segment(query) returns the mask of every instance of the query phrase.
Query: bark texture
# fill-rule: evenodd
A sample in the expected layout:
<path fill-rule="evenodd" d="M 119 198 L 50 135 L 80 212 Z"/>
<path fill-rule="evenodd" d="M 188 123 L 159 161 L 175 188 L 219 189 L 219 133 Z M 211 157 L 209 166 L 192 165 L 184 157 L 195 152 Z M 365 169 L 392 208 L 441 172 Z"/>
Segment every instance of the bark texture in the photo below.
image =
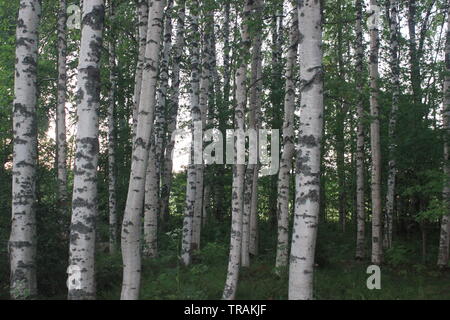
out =
<path fill-rule="evenodd" d="M 95 299 L 96 292 L 94 263 L 95 253 L 95 224 L 98 203 L 97 192 L 97 171 L 99 148 L 98 115 L 100 103 L 100 61 L 102 46 L 102 35 L 105 10 L 103 0 L 95 0 L 84 3 L 82 18 L 81 43 L 78 71 L 77 111 L 78 121 L 76 140 L 76 149 L 74 169 L 74 181 L 72 205 L 72 215 L 70 233 L 69 266 L 72 270 L 76 267 L 79 271 L 79 286 L 69 284 L 68 299 L 74 300 L 83 299 Z"/>
<path fill-rule="evenodd" d="M 13 125 L 13 137 L 12 200 L 12 209 L 11 232 L 8 245 L 10 262 L 10 295 L 12 299 L 22 299 L 31 298 L 37 295 L 36 272 L 36 224 L 35 207 L 36 195 L 35 188 L 37 157 L 37 125 L 36 121 L 37 87 L 38 30 L 41 11 L 40 0 L 21 0 L 16 31 L 16 56 L 14 86 Z"/>
<path fill-rule="evenodd" d="M 154 114 L 156 102 L 156 86 L 159 64 L 160 42 L 162 30 L 162 20 L 165 3 L 165 0 L 154 0 L 149 8 L 148 19 L 147 37 L 140 95 L 136 131 L 133 147 L 130 179 L 126 204 L 122 226 L 121 243 L 124 268 L 123 269 L 123 277 L 121 299 L 126 300 L 136 300 L 139 296 L 141 272 L 141 258 L 140 245 L 141 223 L 144 199 L 145 181 L 150 145 L 150 138 L 153 127 Z"/>
<path fill-rule="evenodd" d="M 322 34 L 321 5 L 319 1 L 298 1 L 299 44 L 300 78 L 301 110 L 296 165 L 296 190 L 294 224 L 291 248 L 289 276 L 289 300 L 309 300 L 313 298 L 313 286 L 314 258 L 320 206 L 320 175 L 321 143 L 323 127 L 323 80 L 322 57 Z"/>

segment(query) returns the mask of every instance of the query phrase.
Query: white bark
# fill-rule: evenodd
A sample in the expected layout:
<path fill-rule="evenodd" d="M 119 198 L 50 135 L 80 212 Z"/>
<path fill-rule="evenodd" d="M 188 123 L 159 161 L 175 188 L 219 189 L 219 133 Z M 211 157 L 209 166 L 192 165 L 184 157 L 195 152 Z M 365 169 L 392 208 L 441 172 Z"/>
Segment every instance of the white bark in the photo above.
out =
<path fill-rule="evenodd" d="M 323 124 L 323 84 L 321 6 L 319 1 L 298 1 L 299 45 L 301 110 L 297 151 L 295 201 L 295 214 L 290 258 L 289 279 L 289 300 L 309 300 L 313 298 L 313 286 L 314 258 L 320 207 L 320 174 L 321 144 Z"/>
<path fill-rule="evenodd" d="M 378 27 L 376 23 L 373 23 L 370 32 L 370 86 L 371 90 L 370 95 L 371 123 L 370 127 L 371 135 L 371 147 L 372 161 L 371 184 L 372 210 L 372 253 L 371 260 L 373 264 L 380 265 L 382 257 L 382 237 L 381 206 L 381 161 L 380 138 L 379 102 L 378 100 L 379 94 L 378 82 L 379 76 L 378 66 L 379 56 L 379 48 L 380 44 Z M 370 0 L 371 6 L 378 6 L 378 0 Z"/>
<path fill-rule="evenodd" d="M 95 285 L 94 257 L 95 251 L 95 224 L 98 203 L 97 194 L 97 169 L 99 148 L 98 141 L 98 114 L 100 102 L 100 60 L 102 44 L 102 35 L 104 15 L 104 0 L 93 0 L 84 2 L 82 19 L 81 42 L 78 70 L 77 114 L 78 120 L 76 139 L 76 151 L 74 169 L 74 178 L 69 258 L 69 267 L 77 267 L 80 271 L 79 286 L 69 286 L 68 299 L 74 300 L 83 299 L 95 299 L 96 290 Z"/>
<path fill-rule="evenodd" d="M 390 43 L 391 65 L 392 80 L 391 84 L 392 88 L 392 104 L 389 122 L 389 168 L 387 184 L 386 205 L 384 224 L 383 241 L 384 248 L 389 248 L 392 246 L 393 216 L 395 191 L 396 171 L 395 148 L 396 150 L 395 136 L 400 90 L 400 75 L 399 56 L 398 29 L 398 0 L 390 0 L 388 8 L 390 12 Z"/>
<path fill-rule="evenodd" d="M 363 259 L 365 256 L 365 223 L 366 217 L 364 199 L 364 138 L 365 140 L 364 119 L 363 73 L 364 55 L 363 32 L 362 26 L 363 20 L 363 0 L 356 0 L 357 19 L 356 22 L 356 70 L 358 78 L 357 87 L 358 96 L 357 113 L 358 124 L 357 127 L 357 144 L 356 167 L 357 174 L 356 181 L 356 188 L 357 224 L 357 234 L 355 259 Z"/>
<path fill-rule="evenodd" d="M 139 45 L 135 77 L 133 109 L 132 121 L 133 125 L 132 130 L 133 142 L 135 137 L 138 118 L 141 90 L 142 78 L 144 63 L 146 47 L 147 38 L 147 34 L 148 12 L 149 14 L 148 4 L 149 0 L 138 0 L 137 8 L 138 26 L 138 41 Z"/>
<path fill-rule="evenodd" d="M 232 217 L 230 246 L 230 250 L 227 275 L 225 286 L 222 298 L 225 300 L 235 300 L 239 276 L 242 239 L 242 220 L 244 197 L 245 164 L 235 164 L 234 163 L 233 168 L 232 197 Z M 234 137 L 234 159 L 236 163 L 238 158 L 238 152 L 243 151 L 238 148 L 239 142 L 239 133 L 243 134 L 245 127 L 245 111 L 247 103 L 247 87 L 246 83 L 247 79 L 247 63 L 244 57 L 250 49 L 249 24 L 253 0 L 246 0 L 243 8 L 241 27 L 241 41 L 240 46 L 243 51 L 238 62 L 238 68 L 235 75 L 236 89 L 236 100 L 234 122 L 235 130 L 238 134 L 238 137 Z"/>
<path fill-rule="evenodd" d="M 108 190 L 109 198 L 108 202 L 109 212 L 109 251 L 111 254 L 115 253 L 117 244 L 117 217 L 116 180 L 116 170 L 115 151 L 116 147 L 115 130 L 115 124 L 114 117 L 115 113 L 116 89 L 117 85 L 116 64 L 115 60 L 116 60 L 114 38 L 112 30 L 112 26 L 114 25 L 114 13 L 113 2 L 110 0 L 109 7 L 110 31 L 109 56 L 110 79 L 109 100 L 107 115 L 108 127 Z"/>
<path fill-rule="evenodd" d="M 149 163 L 147 167 L 145 189 L 144 222 L 144 254 L 149 257 L 156 257 L 157 253 L 157 236 L 158 218 L 160 206 L 160 201 L 159 194 L 162 153 L 164 142 L 165 123 L 166 96 L 168 87 L 169 57 L 171 49 L 171 42 L 172 26 L 171 13 L 173 5 L 173 1 L 169 0 L 164 15 L 165 15 L 163 44 L 163 48 L 161 57 L 159 79 L 159 88 L 157 92 L 157 101 L 155 111 L 155 118 L 154 131 L 151 136 L 151 144 L 149 152 Z"/>
<path fill-rule="evenodd" d="M 445 53 L 445 62 L 446 72 L 444 86 L 444 111 L 443 115 L 444 123 L 444 171 L 445 175 L 444 179 L 443 198 L 446 204 L 447 212 L 442 218 L 441 223 L 440 239 L 438 257 L 438 266 L 442 268 L 448 267 L 449 255 L 449 247 L 450 217 L 448 211 L 450 207 L 450 157 L 449 153 L 448 137 L 450 130 L 450 10 L 447 11 L 447 29 Z"/>
<path fill-rule="evenodd" d="M 141 265 L 140 239 L 141 231 L 141 222 L 144 198 L 146 169 L 147 169 L 150 141 L 150 136 L 153 127 L 154 113 L 156 102 L 156 83 L 159 64 L 160 43 L 162 28 L 162 20 L 165 0 L 154 0 L 151 6 L 149 6 L 149 16 L 147 32 L 147 40 L 144 63 L 137 121 L 136 133 L 133 147 L 131 171 L 127 198 L 122 227 L 122 253 L 124 266 L 121 299 L 128 300 L 133 300 L 138 299 L 140 287 Z"/>
<path fill-rule="evenodd" d="M 199 4 L 198 0 L 194 0 L 190 9 L 191 15 L 191 27 L 192 33 L 190 34 L 191 44 L 191 80 L 190 99 L 191 117 L 192 121 L 191 125 L 192 141 L 191 145 L 190 162 L 187 172 L 186 201 L 183 223 L 183 227 L 181 255 L 183 264 L 187 266 L 191 263 L 191 254 L 193 249 L 193 231 L 195 207 L 197 179 L 197 171 L 196 166 L 194 163 L 194 124 L 201 122 L 201 113 L 199 103 L 200 80 L 199 67 L 200 42 L 198 38 L 199 31 L 198 22 L 199 18 L 198 16 Z"/>
<path fill-rule="evenodd" d="M 66 114 L 65 110 L 67 82 L 66 67 L 67 44 L 66 43 L 66 27 L 67 17 L 65 0 L 61 0 L 58 15 L 58 76 L 57 99 L 56 122 L 57 162 L 58 195 L 58 205 L 61 213 L 64 217 L 68 216 L 67 203 L 68 198 L 67 187 L 67 176 L 66 153 L 67 144 L 66 141 L 66 124 L 65 120 Z"/>
<path fill-rule="evenodd" d="M 11 232 L 8 245 L 10 258 L 10 295 L 12 299 L 22 299 L 33 297 L 37 294 L 36 277 L 36 231 L 35 202 L 36 198 L 35 187 L 37 156 L 37 128 L 36 119 L 37 85 L 38 27 L 41 11 L 40 0 L 21 0 L 16 31 L 16 57 L 14 86 L 13 127 L 14 142 L 13 147 L 12 190 L 12 209 Z"/>
<path fill-rule="evenodd" d="M 290 175 L 292 168 L 292 162 L 295 148 L 294 143 L 294 122 L 295 98 L 295 68 L 297 61 L 298 37 L 298 15 L 296 7 L 292 14 L 292 24 L 289 36 L 289 47 L 287 55 L 285 95 L 284 106 L 283 142 L 283 150 L 278 178 L 278 196 L 277 200 L 278 236 L 276 259 L 276 268 L 285 268 L 288 264 L 288 238 L 289 234 L 288 230 L 289 222 L 289 197 Z"/>

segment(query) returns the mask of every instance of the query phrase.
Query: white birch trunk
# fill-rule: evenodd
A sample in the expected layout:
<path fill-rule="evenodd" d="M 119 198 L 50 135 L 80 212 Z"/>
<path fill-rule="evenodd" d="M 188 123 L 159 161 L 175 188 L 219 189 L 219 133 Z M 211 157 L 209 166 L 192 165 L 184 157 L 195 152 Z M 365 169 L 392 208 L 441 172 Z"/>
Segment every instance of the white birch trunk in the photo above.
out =
<path fill-rule="evenodd" d="M 69 266 L 72 270 L 76 267 L 80 271 L 79 280 L 80 287 L 69 284 L 68 299 L 73 300 L 95 299 L 96 292 L 94 263 L 95 247 L 95 224 L 98 203 L 97 192 L 97 169 L 99 148 L 98 133 L 98 115 L 100 103 L 100 60 L 102 44 L 102 37 L 104 14 L 104 0 L 93 0 L 84 2 L 82 19 L 81 42 L 78 70 L 77 114 L 78 120 L 76 139 L 76 151 L 74 169 L 74 178 L 69 258 Z"/>
<path fill-rule="evenodd" d="M 242 236 L 242 220 L 244 197 L 244 190 L 245 168 L 244 164 L 233 164 L 233 171 L 232 194 L 232 217 L 230 247 L 230 251 L 226 281 L 222 299 L 227 300 L 235 300 L 238 282 L 241 256 Z M 236 86 L 236 100 L 234 126 L 238 136 L 234 137 L 234 159 L 235 163 L 239 157 L 238 153 L 243 151 L 238 147 L 240 139 L 239 133 L 243 134 L 245 127 L 245 113 L 247 102 L 247 87 L 246 83 L 247 79 L 247 63 L 244 57 L 250 49 L 249 24 L 253 0 L 246 0 L 243 8 L 241 27 L 241 41 L 240 46 L 243 51 L 238 62 L 238 67 L 235 78 Z"/>
<path fill-rule="evenodd" d="M 150 142 L 150 137 L 153 127 L 154 113 L 156 102 L 156 84 L 159 65 L 160 42 L 162 29 L 162 20 L 165 0 L 154 0 L 151 6 L 149 6 L 149 16 L 147 32 L 147 40 L 144 63 L 137 121 L 136 133 L 133 147 L 131 171 L 127 198 L 122 227 L 122 254 L 124 266 L 121 299 L 126 300 L 135 300 L 139 298 L 141 269 L 141 254 L 140 250 L 141 222 L 144 199 L 145 179 L 148 161 Z"/>
<path fill-rule="evenodd" d="M 115 111 L 115 99 L 117 83 L 116 66 L 116 57 L 114 40 L 109 43 L 109 53 L 110 83 L 111 87 L 110 87 L 108 100 L 109 100 L 107 115 L 108 127 L 108 172 L 109 214 L 109 251 L 111 254 L 115 254 L 117 243 L 117 217 L 116 180 L 116 170 L 115 151 L 116 147 L 115 132 L 115 123 L 114 119 Z M 109 7 L 109 11 L 111 39 L 114 39 L 112 29 L 114 24 L 114 13 L 113 2 L 110 0 Z"/>
<path fill-rule="evenodd" d="M 445 53 L 445 64 L 446 72 L 444 86 L 444 111 L 443 115 L 444 123 L 444 170 L 445 176 L 444 180 L 443 197 L 447 210 L 446 214 L 442 218 L 441 223 L 440 238 L 438 256 L 438 266 L 442 268 L 448 267 L 449 255 L 449 247 L 450 217 L 448 213 L 450 206 L 450 184 L 449 180 L 450 174 L 450 158 L 448 141 L 449 141 L 448 137 L 450 130 L 450 10 L 447 10 L 447 29 Z"/>
<path fill-rule="evenodd" d="M 199 18 L 198 16 L 199 4 L 198 0 L 194 0 L 190 9 L 191 15 L 191 27 L 192 33 L 190 34 L 191 44 L 191 80 L 190 99 L 191 117 L 192 121 L 191 125 L 192 141 L 191 145 L 190 162 L 187 172 L 186 203 L 183 222 L 182 243 L 181 253 L 182 263 L 187 266 L 191 263 L 191 255 L 193 248 L 193 231 L 197 181 L 197 170 L 194 161 L 194 124 L 201 122 L 201 113 L 199 103 L 200 79 L 199 68 L 200 42 L 198 38 L 199 31 L 198 22 Z"/>
<path fill-rule="evenodd" d="M 149 152 L 149 162 L 147 168 L 145 188 L 144 221 L 144 254 L 149 257 L 157 257 L 157 237 L 158 217 L 160 206 L 160 200 L 159 196 L 161 162 L 163 158 L 161 153 L 163 149 L 165 127 L 164 129 L 166 102 L 166 96 L 168 87 L 169 57 L 171 49 L 171 40 L 172 28 L 171 13 L 173 1 L 169 0 L 165 12 L 163 47 L 160 64 L 159 83 L 160 86 L 157 92 L 157 101 L 155 111 L 155 118 L 154 131 L 151 136 L 151 144 Z"/>
<path fill-rule="evenodd" d="M 309 300 L 313 298 L 313 286 L 314 258 L 320 207 L 320 172 L 321 146 L 323 123 L 323 84 L 321 6 L 319 1 L 298 1 L 299 44 L 300 78 L 301 108 L 298 144 L 297 148 L 296 171 L 295 214 L 290 258 L 289 279 L 289 300 Z"/>
<path fill-rule="evenodd" d="M 379 102 L 379 89 L 378 85 L 379 77 L 378 65 L 379 57 L 379 48 L 380 44 L 378 24 L 373 23 L 370 29 L 370 85 L 371 91 L 370 95 L 371 123 L 370 127 L 371 135 L 371 149 L 372 159 L 371 186 L 372 208 L 372 251 L 371 260 L 373 264 L 377 265 L 381 264 L 382 254 L 382 247 L 381 194 L 381 161 L 380 138 Z M 378 6 L 378 0 L 370 0 L 370 6 Z M 372 11 L 372 16 L 368 19 L 372 19 L 376 13 Z"/>
<path fill-rule="evenodd" d="M 390 248 L 392 245 L 393 217 L 395 193 L 396 170 L 395 149 L 396 149 L 395 136 L 400 90 L 400 71 L 398 33 L 398 0 L 389 0 L 388 10 L 390 11 L 390 43 L 391 65 L 392 80 L 391 84 L 393 92 L 392 93 L 392 104 L 389 122 L 389 169 L 388 173 L 385 217 L 384 221 L 383 244 L 384 248 Z"/>
<path fill-rule="evenodd" d="M 57 99 L 56 122 L 57 160 L 58 199 L 58 206 L 65 223 L 66 223 L 65 217 L 68 216 L 67 203 L 68 198 L 67 187 L 67 179 L 66 150 L 67 146 L 66 139 L 66 123 L 65 119 L 66 115 L 65 109 L 67 84 L 66 65 L 67 46 L 66 41 L 66 24 L 67 20 L 66 5 L 66 0 L 61 0 L 58 15 L 58 76 Z"/>
<path fill-rule="evenodd" d="M 362 26 L 363 20 L 363 0 L 356 0 L 357 19 L 356 22 L 356 70 L 358 78 L 357 87 L 358 96 L 357 113 L 358 124 L 357 125 L 357 144 L 356 167 L 356 183 L 357 228 L 356 249 L 355 258 L 361 260 L 366 256 L 365 247 L 365 223 L 366 219 L 364 193 L 364 141 L 365 137 L 364 122 L 364 104 L 363 87 L 364 55 L 363 32 Z"/>
<path fill-rule="evenodd" d="M 283 268 L 288 266 L 288 238 L 289 234 L 288 230 L 289 224 L 289 197 L 290 175 L 295 147 L 294 144 L 294 125 L 295 97 L 295 69 L 297 61 L 298 37 L 298 15 L 296 7 L 292 14 L 292 24 L 289 36 L 289 46 L 287 55 L 285 95 L 284 106 L 283 143 L 283 150 L 278 178 L 278 196 L 277 201 L 278 235 L 276 259 L 276 268 Z"/>
<path fill-rule="evenodd" d="M 36 122 L 37 84 L 38 32 L 38 28 L 41 10 L 40 1 L 36 0 L 21 0 L 16 31 L 16 57 L 14 85 L 13 128 L 14 141 L 13 146 L 12 190 L 12 209 L 11 232 L 8 245 L 10 258 L 10 295 L 12 299 L 22 299 L 31 298 L 37 295 L 36 274 L 36 228 L 35 205 L 36 196 L 35 189 L 37 158 L 37 126 Z"/>
<path fill-rule="evenodd" d="M 262 55 L 261 51 L 262 45 L 262 33 L 255 33 L 253 40 L 252 78 L 252 87 L 250 91 L 250 99 L 251 111 L 249 117 L 249 125 L 257 131 L 257 135 L 259 136 L 259 131 L 261 115 L 262 97 Z M 258 210 L 257 212 L 258 196 L 257 190 L 258 188 L 258 181 L 259 165 L 251 165 L 250 168 L 252 170 L 251 187 L 251 197 L 249 217 L 248 252 L 254 256 L 258 255 Z M 264 0 L 257 0 L 254 5 L 255 7 L 255 18 L 258 23 L 262 22 L 264 10 Z"/>
<path fill-rule="evenodd" d="M 145 55 L 147 38 L 147 31 L 148 15 L 149 11 L 148 4 L 149 0 L 138 0 L 137 8 L 138 26 L 138 41 L 139 45 L 135 77 L 133 104 L 132 124 L 133 124 L 132 130 L 133 142 L 135 137 L 138 118 L 140 98 L 141 92 L 142 76 L 144 64 Z"/>

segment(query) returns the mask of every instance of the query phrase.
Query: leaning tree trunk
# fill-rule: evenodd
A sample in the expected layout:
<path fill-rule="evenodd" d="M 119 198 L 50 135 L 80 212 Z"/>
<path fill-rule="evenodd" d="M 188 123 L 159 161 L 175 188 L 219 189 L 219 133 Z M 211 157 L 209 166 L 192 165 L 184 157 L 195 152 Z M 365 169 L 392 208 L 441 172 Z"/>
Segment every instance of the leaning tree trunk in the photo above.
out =
<path fill-rule="evenodd" d="M 299 31 L 298 26 L 298 15 L 296 7 L 292 15 L 292 24 L 289 36 L 289 46 L 287 55 L 285 95 L 284 108 L 283 141 L 283 151 L 281 159 L 280 169 L 278 175 L 278 196 L 277 201 L 278 235 L 276 259 L 276 268 L 283 268 L 288 266 L 288 248 L 289 204 L 289 197 L 290 175 L 295 146 L 294 145 L 294 123 L 295 97 L 295 74 L 297 60 L 298 38 Z"/>
<path fill-rule="evenodd" d="M 237 136 L 234 136 L 234 160 L 233 171 L 232 194 L 232 217 L 230 247 L 228 269 L 225 286 L 222 298 L 225 300 L 234 300 L 237 289 L 239 275 L 241 252 L 242 230 L 242 224 L 245 167 L 245 164 L 238 164 L 237 161 L 242 155 L 243 150 L 239 147 L 245 128 L 245 111 L 247 103 L 247 88 L 246 84 L 247 78 L 247 63 L 245 56 L 250 50 L 249 24 L 253 0 L 246 0 L 243 8 L 241 27 L 241 46 L 242 53 L 238 62 L 238 67 L 235 78 L 236 86 L 236 100 L 234 125 Z"/>
<path fill-rule="evenodd" d="M 98 115 L 100 103 L 100 60 L 102 44 L 102 35 L 104 15 L 104 5 L 103 0 L 94 0 L 84 2 L 81 36 L 81 44 L 78 71 L 77 113 L 78 121 L 76 140 L 76 153 L 74 167 L 74 175 L 71 224 L 70 233 L 69 266 L 72 272 L 79 271 L 79 287 L 69 284 L 68 299 L 74 300 L 83 299 L 95 299 L 96 292 L 94 263 L 95 255 L 95 224 L 98 203 L 97 192 L 97 169 L 99 148 L 98 133 Z"/>
<path fill-rule="evenodd" d="M 16 32 L 16 57 L 14 87 L 13 128 L 14 141 L 13 145 L 12 192 L 12 218 L 11 232 L 8 245 L 10 258 L 10 294 L 12 299 L 22 299 L 33 297 L 37 294 L 36 274 L 36 228 L 35 205 L 36 195 L 35 186 L 37 159 L 37 128 L 36 123 L 37 83 L 38 31 L 41 10 L 40 1 L 36 0 L 21 0 L 18 21 Z"/>
<path fill-rule="evenodd" d="M 171 49 L 171 44 L 172 25 L 171 14 L 173 1 L 169 0 L 164 14 L 165 16 L 163 42 L 163 48 L 161 57 L 159 77 L 159 88 L 157 94 L 157 101 L 155 111 L 155 122 L 153 132 L 151 135 L 151 144 L 149 152 L 149 157 L 146 176 L 145 191 L 144 218 L 144 254 L 149 257 L 155 257 L 157 254 L 157 240 L 158 212 L 160 208 L 160 196 L 159 192 L 162 155 L 162 151 L 164 147 L 165 118 L 166 100 L 166 96 L 168 87 L 169 57 Z"/>
<path fill-rule="evenodd" d="M 170 97 L 169 108 L 166 121 L 167 125 L 167 134 L 168 140 L 165 147 L 163 168 L 161 178 L 161 204 L 160 213 L 162 217 L 162 223 L 168 219 L 169 211 L 169 198 L 171 189 L 172 181 L 173 153 L 175 142 L 175 138 L 173 135 L 177 126 L 177 119 L 179 103 L 180 85 L 180 78 L 181 62 L 184 44 L 185 0 L 181 0 L 176 4 L 179 6 L 177 16 L 177 28 L 175 44 L 173 48 L 172 86 L 172 91 Z"/>
<path fill-rule="evenodd" d="M 392 83 L 392 104 L 389 125 L 389 167 L 387 184 L 386 205 L 384 224 L 383 241 L 384 248 L 390 248 L 392 245 L 393 217 L 395 189 L 396 171 L 395 148 L 396 150 L 395 136 L 400 90 L 400 71 L 398 33 L 398 0 L 390 0 L 388 3 L 389 16 L 390 32 L 390 45 L 391 63 Z"/>
<path fill-rule="evenodd" d="M 364 185 L 365 181 L 364 174 L 364 141 L 365 137 L 364 118 L 364 97 L 363 92 L 364 55 L 365 49 L 364 49 L 362 24 L 363 14 L 363 0 L 356 0 L 357 19 L 356 22 L 356 64 L 357 86 L 358 99 L 357 106 L 357 118 L 358 122 L 357 127 L 357 143 L 356 166 L 356 195 L 357 225 L 356 250 L 355 258 L 362 261 L 366 254 L 365 245 L 365 233 L 366 219 L 364 193 Z"/>
<path fill-rule="evenodd" d="M 132 120 L 133 126 L 132 128 L 133 142 L 135 137 L 138 119 L 139 107 L 140 100 L 142 79 L 144 63 L 146 47 L 147 37 L 147 29 L 149 8 L 148 7 L 148 0 L 139 0 L 136 8 L 137 12 L 138 22 L 138 44 L 139 44 L 137 60 L 136 68 L 134 85 L 133 108 Z"/>
<path fill-rule="evenodd" d="M 372 170 L 371 175 L 372 218 L 372 251 L 371 260 L 373 264 L 380 265 L 382 257 L 382 236 L 381 207 L 381 160 L 380 137 L 379 102 L 379 89 L 378 85 L 379 77 L 378 65 L 379 57 L 379 49 L 380 43 L 379 39 L 378 18 L 378 0 L 371 0 L 370 4 L 372 12 L 370 24 L 370 85 L 371 89 L 370 96 L 371 126 L 370 124 L 371 138 Z"/>
<path fill-rule="evenodd" d="M 109 215 L 109 250 L 111 254 L 115 253 L 117 244 L 117 210 L 116 187 L 117 182 L 116 171 L 115 151 L 116 149 L 115 126 L 114 116 L 115 114 L 115 108 L 117 80 L 115 61 L 116 59 L 113 28 L 114 24 L 114 6 L 112 1 L 110 1 L 109 6 L 110 30 L 109 57 L 110 79 L 109 101 L 107 114 L 108 126 L 108 171 Z"/>
<path fill-rule="evenodd" d="M 192 33 L 190 34 L 191 42 L 191 80 L 190 99 L 191 117 L 192 121 L 191 126 L 191 133 L 192 140 L 191 144 L 190 163 L 188 167 L 187 174 L 186 199 L 186 203 L 183 222 L 183 227 L 181 255 L 183 264 L 187 266 L 191 263 L 191 259 L 193 236 L 193 230 L 195 206 L 197 181 L 196 179 L 197 171 L 195 163 L 195 150 L 194 149 L 196 137 L 194 135 L 194 129 L 201 121 L 201 113 L 199 103 L 199 84 L 200 80 L 199 67 L 200 42 L 198 38 L 199 29 L 198 24 L 199 17 L 198 16 L 199 4 L 198 0 L 194 0 L 190 9 L 191 15 L 191 27 Z"/>
<path fill-rule="evenodd" d="M 297 152 L 295 212 L 290 260 L 289 279 L 289 300 L 308 300 L 313 298 L 313 280 L 315 247 L 320 207 L 320 175 L 321 143 L 323 131 L 323 81 L 322 58 L 322 34 L 321 5 L 319 1 L 298 2 L 298 22 L 301 35 L 299 41 L 301 112 Z"/>
<path fill-rule="evenodd" d="M 153 5 L 149 7 L 149 16 L 147 32 L 147 40 L 143 70 L 135 139 L 133 146 L 131 172 L 127 198 L 122 227 L 122 237 L 123 276 L 121 299 L 126 300 L 134 300 L 139 298 L 141 270 L 141 255 L 140 248 L 141 222 L 144 198 L 145 180 L 150 144 L 150 137 L 153 127 L 154 113 L 156 102 L 155 96 L 156 90 L 156 82 L 159 63 L 160 42 L 162 29 L 162 20 L 165 0 L 154 0 Z"/>
<path fill-rule="evenodd" d="M 64 225 L 66 225 L 66 217 L 68 217 L 67 206 L 68 193 L 67 192 L 67 178 L 66 151 L 67 147 L 66 138 L 66 124 L 65 120 L 66 116 L 65 108 L 67 83 L 66 66 L 67 45 L 66 42 L 66 27 L 67 17 L 65 0 L 61 0 L 58 15 L 58 75 L 57 98 L 56 123 L 57 169 L 58 191 L 58 206 L 60 210 L 60 215 L 63 216 Z"/>
<path fill-rule="evenodd" d="M 443 198 L 446 204 L 447 211 L 443 216 L 441 222 L 440 240 L 438 258 L 438 266 L 442 268 L 448 267 L 449 255 L 449 243 L 450 221 L 450 216 L 448 212 L 450 205 L 450 184 L 449 180 L 450 176 L 450 159 L 449 152 L 448 137 L 450 130 L 450 10 L 447 11 L 447 29 L 445 53 L 445 64 L 446 72 L 444 86 L 444 111 L 443 115 L 444 123 L 444 170 L 445 176 L 443 192 Z"/>

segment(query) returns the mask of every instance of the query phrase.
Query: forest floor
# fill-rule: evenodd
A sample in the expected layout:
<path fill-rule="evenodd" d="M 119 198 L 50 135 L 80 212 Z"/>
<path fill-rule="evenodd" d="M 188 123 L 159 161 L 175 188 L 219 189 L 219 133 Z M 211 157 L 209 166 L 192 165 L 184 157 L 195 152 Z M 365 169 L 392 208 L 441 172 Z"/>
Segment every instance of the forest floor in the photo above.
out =
<path fill-rule="evenodd" d="M 370 264 L 369 260 L 360 262 L 354 260 L 354 231 L 349 229 L 344 235 L 335 224 L 328 223 L 319 226 L 314 281 L 315 299 L 328 299 L 369 300 L 384 299 L 388 300 L 405 299 L 450 299 L 450 271 L 439 271 L 435 266 L 437 246 L 437 236 L 430 236 L 428 253 L 424 264 L 421 259 L 421 244 L 418 235 L 407 240 L 396 240 L 394 247 L 385 254 L 385 262 L 381 267 L 381 290 L 369 290 L 366 285 L 367 278 L 371 275 L 365 272 Z M 194 255 L 192 265 L 188 268 L 180 266 L 178 256 L 179 234 L 169 233 L 160 235 L 160 249 L 158 259 L 143 259 L 143 271 L 141 299 L 220 299 L 225 281 L 228 258 L 228 240 L 223 221 L 205 231 L 203 248 Z M 260 246 L 260 254 L 252 259 L 250 267 L 241 270 L 237 295 L 237 299 L 255 299 L 268 300 L 287 299 L 288 281 L 287 271 L 280 271 L 281 276 L 277 275 L 274 268 L 275 254 L 275 238 L 273 229 L 263 230 L 269 226 L 262 226 L 261 234 L 268 235 L 272 234 L 271 238 L 266 236 Z M 122 274 L 122 263 L 120 254 L 112 255 L 101 253 L 97 255 L 97 285 L 98 299 L 119 299 Z M 39 297 L 39 299 L 66 299 L 66 287 L 60 284 L 57 288 L 51 287 L 54 294 Z M 0 285 L 0 299 L 7 299 L 7 283 Z M 65 283 L 65 275 L 62 274 L 52 279 L 47 279 L 48 282 Z M 7 262 L 2 255 L 0 263 L 2 270 L 7 271 Z M 41 292 L 50 291 L 42 281 Z"/>

